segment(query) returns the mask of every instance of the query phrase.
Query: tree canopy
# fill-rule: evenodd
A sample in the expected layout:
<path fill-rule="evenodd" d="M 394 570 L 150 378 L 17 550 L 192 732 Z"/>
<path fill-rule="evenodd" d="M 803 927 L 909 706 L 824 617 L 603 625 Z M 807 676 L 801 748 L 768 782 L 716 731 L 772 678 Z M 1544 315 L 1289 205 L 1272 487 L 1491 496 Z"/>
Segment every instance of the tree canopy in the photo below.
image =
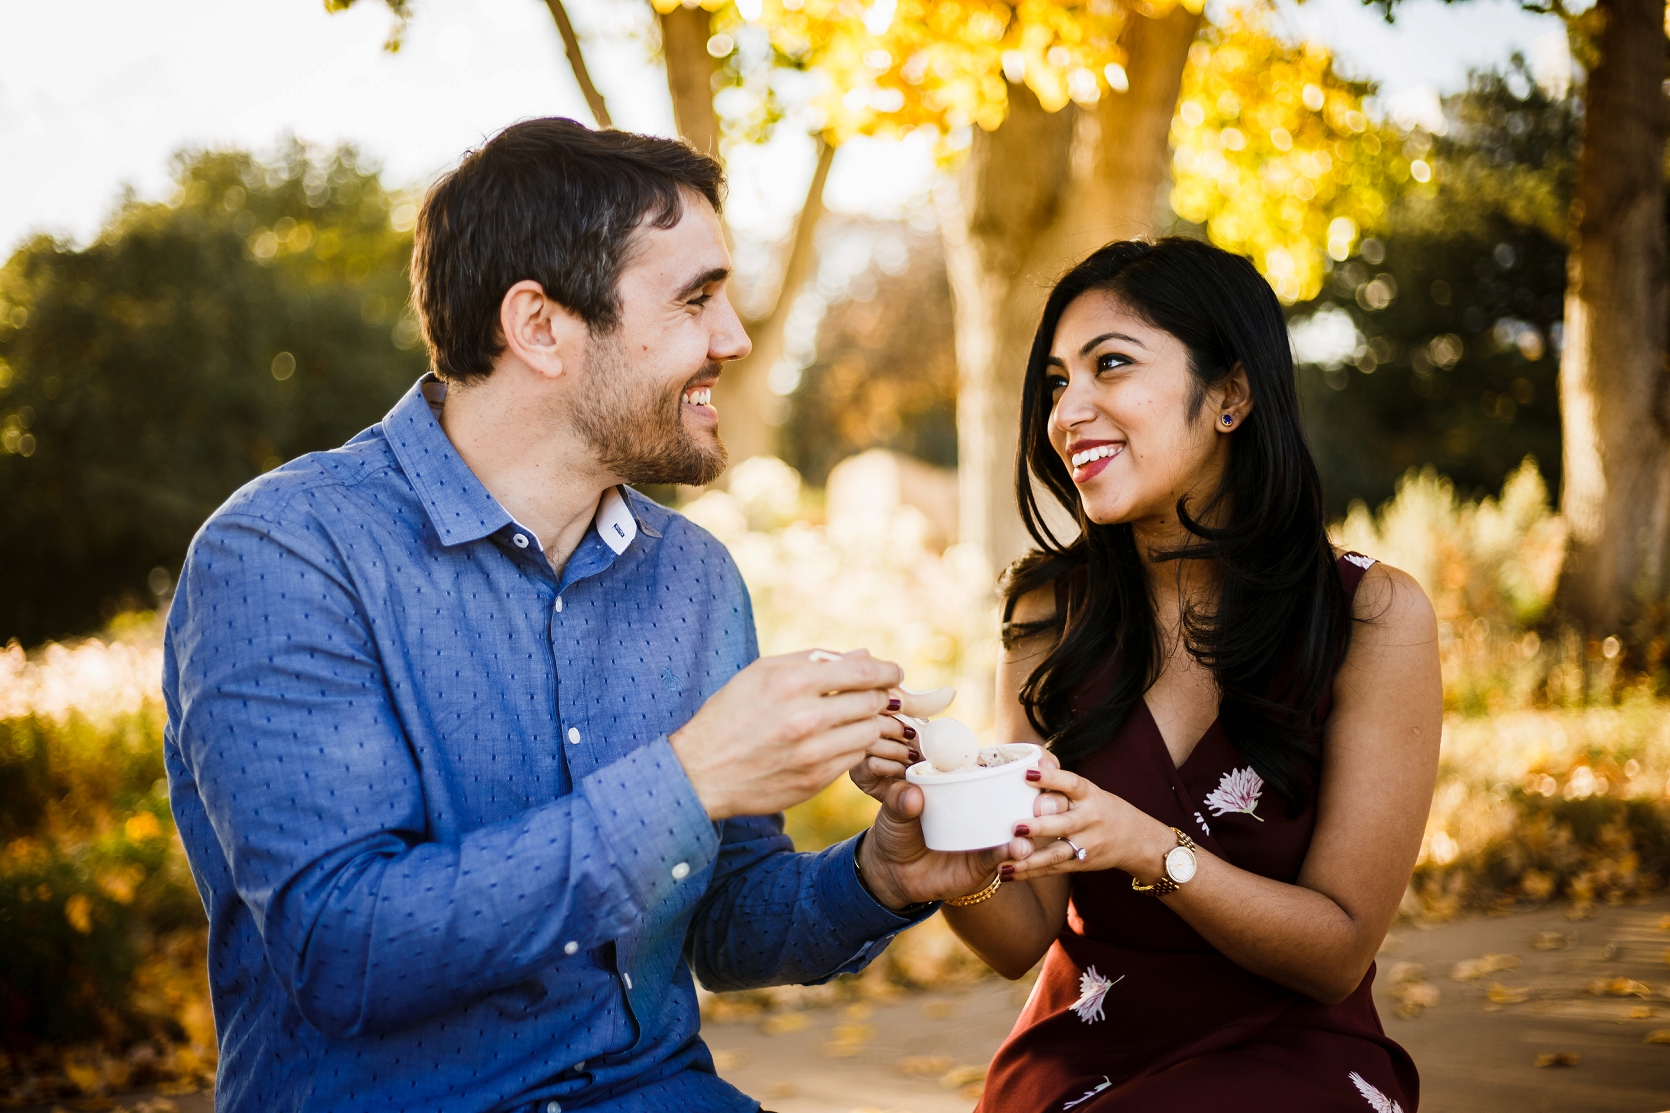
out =
<path fill-rule="evenodd" d="M 415 323 L 405 316 L 411 205 L 390 194 L 350 148 L 312 153 L 297 143 L 268 164 L 240 152 L 191 151 L 176 157 L 174 198 L 164 204 L 125 199 L 96 240 L 84 248 L 40 236 L 19 249 L 0 271 L 0 490 L 0 551 L 6 590 L 0 593 L 0 637 L 31 641 L 93 627 L 119 604 L 151 601 L 164 591 L 199 523 L 240 484 L 296 454 L 337 445 L 380 416 L 426 365 Z"/>

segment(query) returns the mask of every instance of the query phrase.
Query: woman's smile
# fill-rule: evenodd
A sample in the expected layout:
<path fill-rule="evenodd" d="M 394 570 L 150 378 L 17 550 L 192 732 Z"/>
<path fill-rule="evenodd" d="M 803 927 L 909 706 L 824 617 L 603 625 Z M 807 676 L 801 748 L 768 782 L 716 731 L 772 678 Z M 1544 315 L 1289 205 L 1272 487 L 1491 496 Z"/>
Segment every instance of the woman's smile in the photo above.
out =
<path fill-rule="evenodd" d="M 1102 472 L 1114 458 L 1122 454 L 1126 447 L 1123 441 L 1097 440 L 1082 440 L 1069 445 L 1067 453 L 1071 476 L 1075 484 L 1082 485 L 1092 480 Z"/>

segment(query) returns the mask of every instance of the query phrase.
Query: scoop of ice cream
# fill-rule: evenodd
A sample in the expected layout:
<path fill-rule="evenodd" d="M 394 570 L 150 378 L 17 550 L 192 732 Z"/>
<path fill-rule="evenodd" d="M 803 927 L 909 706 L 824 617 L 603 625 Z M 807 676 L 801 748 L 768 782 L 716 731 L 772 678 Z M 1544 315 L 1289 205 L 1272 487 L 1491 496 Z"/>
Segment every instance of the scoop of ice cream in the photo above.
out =
<path fill-rule="evenodd" d="M 903 714 L 918 718 L 928 718 L 941 713 L 949 706 L 956 694 L 956 689 L 949 687 L 918 691 L 901 686 L 899 690 L 901 694 L 901 710 Z"/>
<path fill-rule="evenodd" d="M 979 741 L 973 731 L 960 721 L 953 719 L 940 719 L 927 722 L 919 730 L 918 749 L 936 771 L 944 773 L 955 772 L 975 767 L 980 751 Z"/>

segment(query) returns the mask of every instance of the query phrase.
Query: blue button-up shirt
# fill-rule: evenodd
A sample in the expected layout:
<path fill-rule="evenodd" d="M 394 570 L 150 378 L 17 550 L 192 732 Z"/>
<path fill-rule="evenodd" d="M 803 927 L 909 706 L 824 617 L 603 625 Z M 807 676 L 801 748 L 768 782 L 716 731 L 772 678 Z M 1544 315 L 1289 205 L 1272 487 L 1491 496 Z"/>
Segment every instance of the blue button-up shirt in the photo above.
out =
<path fill-rule="evenodd" d="M 560 573 L 458 456 L 436 419 L 441 386 L 424 379 L 380 423 L 337 450 L 305 456 L 243 487 L 205 525 L 192 545 L 169 617 L 165 669 L 166 757 L 174 815 L 210 919 L 209 969 L 220 1050 L 219 1110 L 656 1110 L 754 1110 L 758 1104 L 719 1079 L 701 1039 L 691 967 L 715 990 L 824 979 L 861 968 L 907 923 L 877 903 L 856 878 L 851 843 L 816 854 L 794 854 L 778 816 L 709 821 L 667 738 L 757 652 L 748 595 L 728 552 L 701 528 L 631 491 L 608 493 L 589 532 Z"/>

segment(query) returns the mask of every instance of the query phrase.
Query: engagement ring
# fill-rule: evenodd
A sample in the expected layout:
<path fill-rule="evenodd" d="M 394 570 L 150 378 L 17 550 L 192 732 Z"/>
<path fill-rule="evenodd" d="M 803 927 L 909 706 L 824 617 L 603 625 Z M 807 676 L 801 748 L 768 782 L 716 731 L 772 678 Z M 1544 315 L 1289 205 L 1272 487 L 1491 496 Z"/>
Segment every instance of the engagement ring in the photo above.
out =
<path fill-rule="evenodd" d="M 1087 850 L 1078 846 L 1070 839 L 1062 837 L 1061 841 L 1065 841 L 1073 849 L 1076 860 L 1084 861 L 1087 857 Z"/>

